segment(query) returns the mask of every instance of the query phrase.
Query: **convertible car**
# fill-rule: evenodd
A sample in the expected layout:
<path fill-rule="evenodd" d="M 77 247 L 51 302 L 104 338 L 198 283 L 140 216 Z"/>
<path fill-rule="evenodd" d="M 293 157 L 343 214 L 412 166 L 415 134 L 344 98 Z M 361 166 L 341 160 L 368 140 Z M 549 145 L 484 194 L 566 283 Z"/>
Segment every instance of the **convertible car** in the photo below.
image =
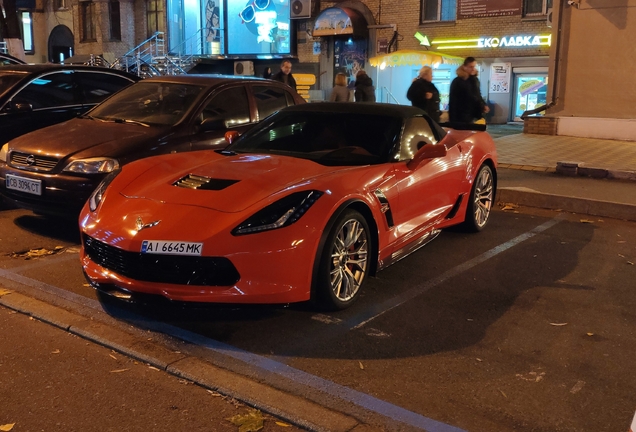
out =
<path fill-rule="evenodd" d="M 232 143 L 224 149 L 159 156 L 136 161 L 110 174 L 97 188 L 82 210 L 79 221 L 82 239 L 81 263 L 89 284 L 101 291 L 134 301 L 135 294 L 155 294 L 179 301 L 234 303 L 287 303 L 311 300 L 322 309 L 344 309 L 356 301 L 367 277 L 405 257 L 437 236 L 442 228 L 462 224 L 470 231 L 481 231 L 488 222 L 495 194 L 497 158 L 493 139 L 484 131 L 442 128 L 417 108 L 384 104 L 324 103 L 300 105 L 283 109 L 243 135 L 228 131 L 225 138 Z"/>

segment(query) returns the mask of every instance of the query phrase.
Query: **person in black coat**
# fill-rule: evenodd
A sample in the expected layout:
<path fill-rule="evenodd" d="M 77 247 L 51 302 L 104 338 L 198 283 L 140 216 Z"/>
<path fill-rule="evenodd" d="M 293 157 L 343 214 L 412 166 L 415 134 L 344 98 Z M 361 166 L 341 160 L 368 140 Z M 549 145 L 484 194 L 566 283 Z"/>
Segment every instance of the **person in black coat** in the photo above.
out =
<path fill-rule="evenodd" d="M 283 60 L 281 64 L 281 70 L 276 74 L 271 77 L 272 80 L 283 82 L 291 87 L 295 90 L 297 90 L 296 86 L 296 82 L 291 72 L 292 68 L 291 60 Z"/>
<path fill-rule="evenodd" d="M 425 66 L 420 69 L 417 77 L 413 81 L 407 92 L 407 98 L 411 101 L 413 106 L 421 109 L 427 112 L 430 117 L 436 122 L 440 122 L 440 97 L 439 92 L 435 85 L 432 82 L 432 68 Z"/>
<path fill-rule="evenodd" d="M 356 76 L 354 96 L 356 102 L 376 102 L 375 90 L 372 79 L 367 75 L 365 71 L 361 69 L 357 72 Z"/>
<path fill-rule="evenodd" d="M 477 120 L 481 119 L 484 113 L 488 113 L 489 109 L 481 95 L 479 81 L 477 77 L 477 72 L 476 61 L 474 57 L 467 57 L 464 61 L 463 65 L 457 69 L 457 76 L 452 82 L 450 87 L 449 102 L 449 118 L 450 122 L 465 123 L 473 123 Z"/>

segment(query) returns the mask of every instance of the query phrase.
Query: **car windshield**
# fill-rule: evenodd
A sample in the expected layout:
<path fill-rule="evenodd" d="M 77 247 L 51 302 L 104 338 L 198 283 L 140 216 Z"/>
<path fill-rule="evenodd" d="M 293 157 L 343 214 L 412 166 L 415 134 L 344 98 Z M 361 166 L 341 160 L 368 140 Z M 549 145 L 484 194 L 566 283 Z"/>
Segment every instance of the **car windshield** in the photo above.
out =
<path fill-rule="evenodd" d="M 126 122 L 152 125 L 173 125 L 180 121 L 190 109 L 205 87 L 201 86 L 177 83 L 155 82 L 138 82 L 124 89 L 116 94 L 105 102 L 97 106 L 87 114 L 89 118 L 105 121 Z"/>
<path fill-rule="evenodd" d="M 17 82 L 24 78 L 24 76 L 27 74 L 13 71 L 0 72 L 0 94 L 2 94 L 13 86 Z"/>
<path fill-rule="evenodd" d="M 247 133 L 227 148 L 223 152 L 276 154 L 312 160 L 323 165 L 344 166 L 376 164 L 388 162 L 401 133 L 402 125 L 402 118 L 393 116 L 352 113 L 301 112 L 293 111 L 275 115 L 258 127 Z"/>

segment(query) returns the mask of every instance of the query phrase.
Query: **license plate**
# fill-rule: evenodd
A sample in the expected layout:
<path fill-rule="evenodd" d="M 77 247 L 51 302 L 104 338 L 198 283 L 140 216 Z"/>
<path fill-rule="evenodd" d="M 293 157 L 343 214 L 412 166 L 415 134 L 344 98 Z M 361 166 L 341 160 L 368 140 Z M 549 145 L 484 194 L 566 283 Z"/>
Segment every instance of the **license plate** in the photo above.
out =
<path fill-rule="evenodd" d="M 41 180 L 33 180 L 17 176 L 10 174 L 6 174 L 6 188 L 23 192 L 36 195 L 41 195 Z"/>
<path fill-rule="evenodd" d="M 184 242 L 174 241 L 145 240 L 142 242 L 141 251 L 142 254 L 163 254 L 176 255 L 199 256 L 202 254 L 202 249 L 203 243 Z"/>

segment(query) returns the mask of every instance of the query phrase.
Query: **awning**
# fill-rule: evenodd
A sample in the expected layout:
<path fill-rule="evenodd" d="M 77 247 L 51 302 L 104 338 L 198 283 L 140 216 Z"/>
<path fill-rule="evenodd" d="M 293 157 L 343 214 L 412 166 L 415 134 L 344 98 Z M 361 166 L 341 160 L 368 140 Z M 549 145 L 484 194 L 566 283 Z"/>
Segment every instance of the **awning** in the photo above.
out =
<path fill-rule="evenodd" d="M 436 67 L 440 65 L 454 65 L 458 66 L 463 64 L 464 58 L 453 56 L 441 53 L 430 51 L 399 50 L 397 51 L 370 58 L 369 62 L 371 66 L 376 67 L 415 66 L 423 66 L 427 65 L 432 67 Z"/>
<path fill-rule="evenodd" d="M 315 20 L 314 28 L 312 34 L 313 37 L 324 36 L 342 35 L 367 36 L 367 26 L 366 19 L 357 11 L 353 9 L 345 7 L 331 7 L 321 11 Z"/>

